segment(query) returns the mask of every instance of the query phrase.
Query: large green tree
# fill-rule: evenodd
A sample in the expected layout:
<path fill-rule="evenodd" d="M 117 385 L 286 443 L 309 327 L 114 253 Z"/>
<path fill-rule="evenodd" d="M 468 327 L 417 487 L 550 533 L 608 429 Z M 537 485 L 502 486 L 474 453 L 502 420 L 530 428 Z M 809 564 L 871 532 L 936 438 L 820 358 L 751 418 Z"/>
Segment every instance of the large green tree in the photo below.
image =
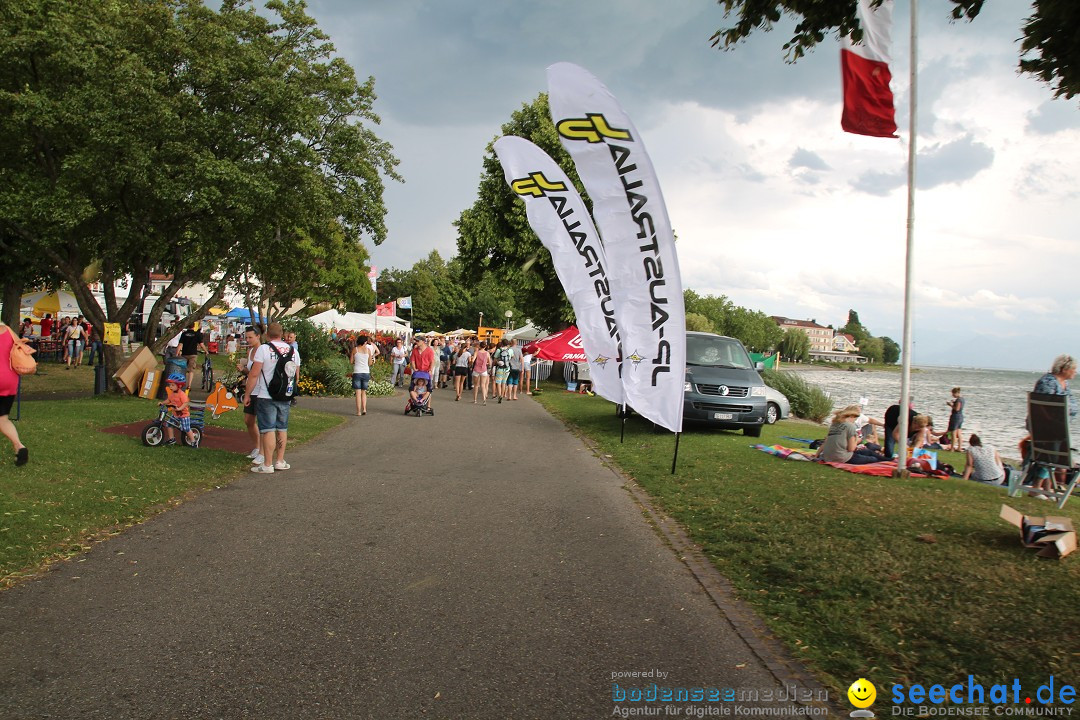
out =
<path fill-rule="evenodd" d="M 503 171 L 493 149 L 493 140 L 486 150 L 476 202 L 463 212 L 455 224 L 458 230 L 458 249 L 465 283 L 477 283 L 488 273 L 512 292 L 521 311 L 539 325 L 553 330 L 563 328 L 574 321 L 573 311 L 554 269 L 549 252 L 542 245 L 529 225 L 523 202 L 516 198 L 506 183 Z M 516 135 L 529 140 L 545 151 L 567 174 L 585 198 L 584 192 L 571 158 L 561 144 L 551 120 L 547 95 L 542 93 L 532 102 L 522 106 L 501 129 L 503 135 Z"/>
<path fill-rule="evenodd" d="M 797 23 L 792 36 L 783 46 L 789 60 L 794 62 L 829 35 L 852 36 L 861 40 L 862 31 L 856 18 L 856 0 L 717 0 L 725 10 L 725 18 L 734 18 L 734 24 L 720 29 L 712 37 L 712 44 L 726 49 L 733 47 L 757 29 L 768 31 L 786 14 L 796 19 Z M 1080 4 L 1073 0 L 1033 0 L 1031 16 L 1023 23 L 1019 65 L 1021 71 L 1032 74 L 1052 87 L 1056 96 L 1070 98 L 1080 92 L 1080 42 L 1076 39 L 1080 24 Z M 949 0 L 953 5 L 950 15 L 955 19 L 973 20 L 982 9 L 985 0 Z"/>
<path fill-rule="evenodd" d="M 379 243 L 385 236 L 382 176 L 396 177 L 391 149 L 367 128 L 376 121 L 372 79 L 360 84 L 297 0 L 272 0 L 261 14 L 246 0 L 225 0 L 217 11 L 196 0 L 118 0 L 80 4 L 56 0 L 27 0 L 0 8 L 6 32 L 0 38 L 0 156 L 0 242 L 15 236 L 18 246 L 5 242 L 6 251 L 31 253 L 49 260 L 75 293 L 86 317 L 100 329 L 105 321 L 125 323 L 140 304 L 152 270 L 173 276 L 147 321 L 152 331 L 163 307 L 188 283 L 207 282 L 213 287 L 203 312 L 245 274 L 292 263 L 294 256 L 311 267 L 338 242 L 356 244 L 363 234 Z M 106 293 L 100 306 L 80 278 L 89 265 L 96 265 Z M 128 299 L 119 303 L 112 288 L 122 278 L 128 281 Z M 310 273 L 313 288 L 327 279 L 320 273 Z M 106 363 L 118 362 L 118 349 L 109 349 Z M 197 311 L 183 323 L 192 324 L 202 313 Z"/>

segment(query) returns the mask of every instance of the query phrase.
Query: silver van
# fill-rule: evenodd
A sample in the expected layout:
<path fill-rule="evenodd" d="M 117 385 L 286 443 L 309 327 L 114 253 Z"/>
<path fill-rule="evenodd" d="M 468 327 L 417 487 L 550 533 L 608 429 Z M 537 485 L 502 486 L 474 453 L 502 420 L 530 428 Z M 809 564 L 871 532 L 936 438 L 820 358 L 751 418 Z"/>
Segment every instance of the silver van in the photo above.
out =
<path fill-rule="evenodd" d="M 685 421 L 702 422 L 726 429 L 742 429 L 747 436 L 758 437 L 767 419 L 768 402 L 765 384 L 741 342 L 734 338 L 701 332 L 686 332 L 686 373 L 684 415 Z"/>

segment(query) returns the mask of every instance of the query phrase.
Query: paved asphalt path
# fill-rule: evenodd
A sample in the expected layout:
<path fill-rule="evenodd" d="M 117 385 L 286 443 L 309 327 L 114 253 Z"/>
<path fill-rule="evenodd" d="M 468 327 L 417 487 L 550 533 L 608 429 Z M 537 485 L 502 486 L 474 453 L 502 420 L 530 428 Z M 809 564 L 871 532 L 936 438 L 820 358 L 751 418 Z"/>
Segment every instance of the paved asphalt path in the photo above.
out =
<path fill-rule="evenodd" d="M 0 718 L 261 718 L 606 718 L 614 713 L 612 672 L 661 671 L 664 678 L 621 679 L 619 684 L 769 688 L 780 686 L 652 527 L 619 478 L 532 399 L 477 407 L 440 390 L 433 417 L 403 417 L 403 398 L 371 400 L 367 417 L 350 416 L 344 426 L 287 454 L 293 469 L 268 476 L 251 474 L 170 510 L 36 579 L 0 594 Z M 306 405 L 351 415 L 352 401 L 302 401 Z"/>

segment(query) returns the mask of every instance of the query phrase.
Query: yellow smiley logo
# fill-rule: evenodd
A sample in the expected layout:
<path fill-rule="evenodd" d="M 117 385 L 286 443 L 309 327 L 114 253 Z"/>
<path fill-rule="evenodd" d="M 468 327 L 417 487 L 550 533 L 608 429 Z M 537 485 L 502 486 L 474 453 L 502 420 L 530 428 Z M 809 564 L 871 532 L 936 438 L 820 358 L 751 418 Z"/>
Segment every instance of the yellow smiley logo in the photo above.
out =
<path fill-rule="evenodd" d="M 857 708 L 866 708 L 873 704 L 876 697 L 876 690 L 874 685 L 864 678 L 860 678 L 851 685 L 848 690 L 848 698 L 851 704 Z"/>

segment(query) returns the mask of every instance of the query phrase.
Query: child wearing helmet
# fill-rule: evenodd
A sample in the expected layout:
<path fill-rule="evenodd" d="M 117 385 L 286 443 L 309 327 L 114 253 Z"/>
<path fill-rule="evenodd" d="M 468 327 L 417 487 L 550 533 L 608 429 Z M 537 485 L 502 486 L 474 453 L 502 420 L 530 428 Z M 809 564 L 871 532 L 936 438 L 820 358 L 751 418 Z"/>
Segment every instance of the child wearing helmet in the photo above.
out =
<path fill-rule="evenodd" d="M 174 373 L 167 376 L 166 383 L 168 398 L 166 404 L 172 411 L 179 423 L 181 430 L 185 432 L 188 445 L 193 448 L 199 448 L 191 429 L 190 408 L 190 400 L 184 389 L 186 385 L 186 377 L 182 374 Z M 176 445 L 173 429 L 171 425 L 166 428 L 168 436 L 167 445 Z"/>

